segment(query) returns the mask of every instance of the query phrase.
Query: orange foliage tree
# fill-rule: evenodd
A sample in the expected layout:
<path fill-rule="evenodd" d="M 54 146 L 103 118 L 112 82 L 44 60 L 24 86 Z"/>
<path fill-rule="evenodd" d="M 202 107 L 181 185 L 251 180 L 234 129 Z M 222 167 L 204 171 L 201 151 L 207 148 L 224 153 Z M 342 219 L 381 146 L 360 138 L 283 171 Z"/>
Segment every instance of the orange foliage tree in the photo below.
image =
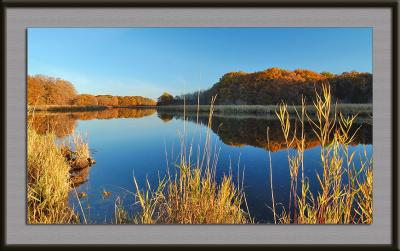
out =
<path fill-rule="evenodd" d="M 98 103 L 98 105 L 111 106 L 118 106 L 118 98 L 117 96 L 105 95 L 98 95 L 96 96 Z"/>
<path fill-rule="evenodd" d="M 154 106 L 156 105 L 156 101 L 152 100 L 152 99 L 139 96 L 118 96 L 118 105 L 121 106 L 127 106 L 125 107 L 132 106 Z"/>
<path fill-rule="evenodd" d="M 98 103 L 97 99 L 94 95 L 86 94 L 80 94 L 74 99 L 73 103 L 74 105 L 83 106 L 94 106 L 98 105 Z"/>
<path fill-rule="evenodd" d="M 75 97 L 76 97 L 77 93 L 73 85 L 69 82 L 65 80 L 59 78 L 55 78 L 41 75 L 37 75 L 33 76 L 28 76 L 28 89 L 27 93 L 28 99 L 28 105 L 70 105 Z"/>

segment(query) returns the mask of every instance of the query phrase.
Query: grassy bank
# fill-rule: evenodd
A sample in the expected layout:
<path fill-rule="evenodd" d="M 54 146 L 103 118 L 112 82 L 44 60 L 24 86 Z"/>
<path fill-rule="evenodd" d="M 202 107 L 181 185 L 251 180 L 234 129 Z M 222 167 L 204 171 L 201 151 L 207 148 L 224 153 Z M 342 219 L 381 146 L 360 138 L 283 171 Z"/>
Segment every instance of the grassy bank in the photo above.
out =
<path fill-rule="evenodd" d="M 55 143 L 55 134 L 38 135 L 33 129 L 28 128 L 28 134 L 27 178 L 27 218 L 29 224 L 51 224 L 56 223 L 61 224 L 75 222 L 76 216 L 73 209 L 69 208 L 67 201 L 71 186 L 69 175 L 70 167 L 63 155 L 60 148 Z"/>
<path fill-rule="evenodd" d="M 279 107 L 279 105 L 215 105 L 213 108 L 215 114 L 253 114 L 268 115 L 275 116 L 275 112 Z M 344 114 L 351 114 L 368 115 L 372 115 L 372 104 L 337 104 L 334 108 L 332 105 L 332 110 L 336 108 L 337 112 L 340 112 Z M 184 111 L 190 113 L 207 113 L 211 110 L 209 105 L 192 105 L 182 106 L 178 105 L 176 106 L 157 106 L 157 110 L 161 111 L 178 112 L 182 112 Z M 297 109 L 297 111 L 301 110 L 302 106 L 300 104 L 295 106 L 288 106 L 287 110 L 291 114 L 295 114 Z M 316 111 L 314 105 L 306 105 L 305 108 L 309 114 L 315 113 Z"/>
<path fill-rule="evenodd" d="M 56 136 L 52 133 L 41 135 L 28 126 L 27 137 L 27 209 L 27 224 L 55 224 L 78 223 L 79 219 L 72 208 L 68 206 L 68 196 L 74 184 L 75 177 L 71 177 L 71 172 L 88 168 L 93 162 L 90 157 L 88 145 L 82 141 L 80 137 L 74 137 L 70 144 L 56 145 Z"/>
<path fill-rule="evenodd" d="M 109 108 L 106 106 L 87 106 L 67 105 L 42 105 L 40 106 L 28 106 L 28 111 L 40 111 L 59 112 L 70 112 L 89 111 L 94 111 L 105 110 Z"/>

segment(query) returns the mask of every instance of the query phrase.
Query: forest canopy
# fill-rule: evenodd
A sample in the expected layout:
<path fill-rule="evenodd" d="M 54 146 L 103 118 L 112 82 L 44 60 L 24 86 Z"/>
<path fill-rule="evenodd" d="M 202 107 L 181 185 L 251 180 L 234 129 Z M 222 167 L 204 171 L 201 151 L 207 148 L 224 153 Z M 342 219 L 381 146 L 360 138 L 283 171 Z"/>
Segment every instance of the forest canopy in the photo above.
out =
<path fill-rule="evenodd" d="M 65 105 L 88 106 L 114 106 L 118 107 L 125 106 L 156 106 L 156 101 L 152 99 L 140 96 L 123 96 L 101 95 L 96 96 L 89 94 L 78 94 L 73 84 L 65 80 L 42 75 L 35 75 L 33 76 L 28 76 L 28 86 L 27 91 L 28 105 L 40 106 L 43 105 Z"/>
<path fill-rule="evenodd" d="M 267 69 L 263 71 L 251 73 L 239 72 L 231 72 L 224 75 L 209 89 L 198 92 L 176 96 L 172 99 L 161 96 L 157 105 L 182 105 L 185 99 L 186 104 L 197 104 L 199 99 L 200 104 L 204 105 L 210 103 L 211 97 L 217 95 L 216 104 L 225 105 L 274 105 L 283 101 L 289 104 L 301 104 L 301 100 L 302 96 L 306 98 L 306 102 L 311 103 L 314 96 L 315 90 L 320 90 L 323 83 L 329 83 L 334 101 L 340 103 L 372 103 L 372 74 L 368 73 L 352 72 L 345 72 L 341 74 L 335 74 L 328 72 L 319 73 L 303 69 L 299 69 L 292 71 L 281 69 L 276 67 Z"/>

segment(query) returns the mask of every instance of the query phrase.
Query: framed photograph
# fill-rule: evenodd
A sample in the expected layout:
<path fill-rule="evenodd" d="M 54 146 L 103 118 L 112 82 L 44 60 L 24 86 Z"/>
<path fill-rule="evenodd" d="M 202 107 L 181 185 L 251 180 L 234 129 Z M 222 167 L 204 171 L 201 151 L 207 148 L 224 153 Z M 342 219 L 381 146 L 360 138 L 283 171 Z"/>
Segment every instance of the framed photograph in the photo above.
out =
<path fill-rule="evenodd" d="M 4 57 L 4 169 L 4 246 L 33 245 L 186 245 L 305 246 L 309 247 L 336 246 L 398 248 L 397 185 L 397 98 L 398 92 L 397 3 L 300 3 L 296 4 L 256 3 L 143 3 L 139 2 L 25 3 L 11 1 L 3 5 Z"/>

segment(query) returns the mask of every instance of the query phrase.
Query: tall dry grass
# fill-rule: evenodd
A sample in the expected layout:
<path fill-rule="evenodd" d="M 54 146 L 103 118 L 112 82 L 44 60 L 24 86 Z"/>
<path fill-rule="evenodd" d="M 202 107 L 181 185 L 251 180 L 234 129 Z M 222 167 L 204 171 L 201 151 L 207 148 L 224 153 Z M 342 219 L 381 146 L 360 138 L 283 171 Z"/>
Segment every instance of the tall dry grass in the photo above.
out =
<path fill-rule="evenodd" d="M 250 222 L 249 216 L 242 208 L 244 201 L 244 195 L 233 183 L 231 176 L 224 176 L 221 183 L 217 184 L 212 174 L 207 171 L 204 174 L 200 168 L 186 167 L 182 165 L 178 175 L 173 179 L 162 180 L 154 192 L 149 192 L 151 188 L 148 186 L 146 191 L 140 190 L 135 179 L 135 185 L 137 190 L 136 194 L 142 211 L 135 217 L 134 222 L 140 224 L 242 224 Z"/>
<path fill-rule="evenodd" d="M 292 124 L 287 105 L 282 104 L 276 113 L 279 119 L 286 142 L 288 148 L 293 146 L 296 150 L 294 154 L 287 153 L 288 164 L 290 173 L 290 187 L 289 204 L 278 212 L 274 209 L 274 215 L 278 215 L 278 223 L 313 224 L 350 224 L 355 223 L 371 224 L 373 220 L 372 209 L 372 196 L 373 186 L 372 159 L 368 159 L 365 151 L 357 156 L 349 148 L 357 131 L 351 136 L 349 132 L 357 116 L 346 116 L 336 110 L 332 103 L 329 85 L 324 85 L 321 94 L 317 93 L 314 103 L 315 116 L 309 116 L 303 103 L 301 111 L 296 113 L 300 125 L 301 135 L 297 131 L 297 126 Z M 304 126 L 306 122 L 311 124 L 314 132 L 320 142 L 321 148 L 320 152 L 321 168 L 317 174 L 317 178 L 320 186 L 318 194 L 312 194 L 308 178 L 304 176 L 304 161 L 305 141 Z M 361 166 L 358 168 L 355 160 L 358 156 Z M 301 175 L 298 174 L 301 169 Z"/>
<path fill-rule="evenodd" d="M 70 167 L 62 154 L 60 149 L 55 143 L 55 135 L 50 133 L 45 135 L 39 135 L 32 129 L 28 127 L 27 164 L 27 222 L 30 224 L 60 224 L 76 222 L 77 218 L 72 208 L 68 207 L 68 197 L 71 187 L 69 176 Z"/>

